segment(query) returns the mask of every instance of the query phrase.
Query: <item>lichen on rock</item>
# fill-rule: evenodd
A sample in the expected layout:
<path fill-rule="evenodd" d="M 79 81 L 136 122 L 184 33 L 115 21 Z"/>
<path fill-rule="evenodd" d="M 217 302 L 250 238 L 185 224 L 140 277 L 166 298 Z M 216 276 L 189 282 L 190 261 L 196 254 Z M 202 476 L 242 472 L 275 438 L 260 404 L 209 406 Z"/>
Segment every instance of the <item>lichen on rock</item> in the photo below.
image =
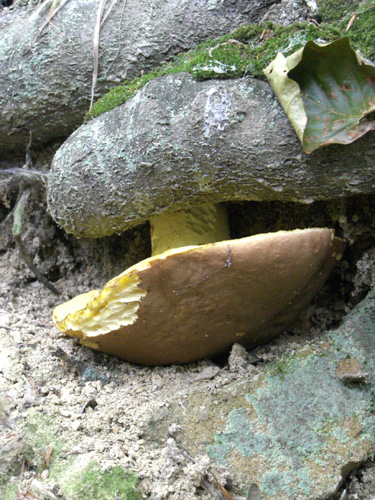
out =
<path fill-rule="evenodd" d="M 154 433 L 155 425 L 161 425 L 157 435 L 172 421 L 183 428 L 183 439 L 192 450 L 207 451 L 213 462 L 226 466 L 231 473 L 239 493 L 245 496 L 251 484 L 256 483 L 264 500 L 279 498 L 283 500 L 321 498 L 333 495 L 350 471 L 373 455 L 375 448 L 375 418 L 373 414 L 374 374 L 375 365 L 372 353 L 375 347 L 374 328 L 375 294 L 371 292 L 368 297 L 355 308 L 340 327 L 315 340 L 312 344 L 274 361 L 260 376 L 239 376 L 237 380 L 228 385 L 216 390 L 214 394 L 194 393 L 183 411 L 179 405 L 170 406 L 168 415 L 159 411 L 154 413 L 154 419 L 150 419 L 150 431 Z M 348 384 L 336 372 L 339 361 L 355 357 L 370 374 L 365 384 L 361 379 Z"/>

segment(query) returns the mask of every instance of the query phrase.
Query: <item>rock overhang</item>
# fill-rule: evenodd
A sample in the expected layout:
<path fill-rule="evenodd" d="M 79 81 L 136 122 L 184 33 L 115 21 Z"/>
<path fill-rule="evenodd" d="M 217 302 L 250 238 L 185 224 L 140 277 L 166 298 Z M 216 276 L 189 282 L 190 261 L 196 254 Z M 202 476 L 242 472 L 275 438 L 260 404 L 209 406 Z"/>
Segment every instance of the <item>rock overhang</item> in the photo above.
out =
<path fill-rule="evenodd" d="M 304 154 L 291 126 L 266 83 L 247 77 L 238 80 L 197 82 L 188 74 L 175 74 L 155 79 L 138 92 L 136 96 L 123 105 L 81 126 L 59 149 L 53 161 L 48 184 L 48 199 L 51 215 L 66 231 L 82 237 L 99 237 L 121 232 L 146 221 L 152 216 L 167 209 L 178 210 L 208 201 L 212 203 L 247 200 L 266 201 L 296 201 L 305 203 L 342 197 L 361 192 L 375 192 L 375 174 L 372 167 L 375 153 L 372 137 L 366 137 L 346 147 L 331 146 L 310 155 Z"/>

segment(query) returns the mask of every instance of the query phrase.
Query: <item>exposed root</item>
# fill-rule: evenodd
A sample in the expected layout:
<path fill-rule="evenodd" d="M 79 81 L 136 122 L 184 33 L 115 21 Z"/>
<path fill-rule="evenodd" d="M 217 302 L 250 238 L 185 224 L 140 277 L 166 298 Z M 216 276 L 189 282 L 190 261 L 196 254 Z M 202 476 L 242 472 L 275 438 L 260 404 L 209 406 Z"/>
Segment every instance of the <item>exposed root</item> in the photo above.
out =
<path fill-rule="evenodd" d="M 32 258 L 27 251 L 22 238 L 22 230 L 23 214 L 31 192 L 30 187 L 25 187 L 17 203 L 13 213 L 14 222 L 13 223 L 12 233 L 18 247 L 21 258 L 22 258 L 31 271 L 41 283 L 53 293 L 56 295 L 60 295 L 60 293 L 38 269 L 34 264 Z"/>
<path fill-rule="evenodd" d="M 12 174 L 11 182 L 7 179 L 1 182 L 6 182 L 8 187 L 14 186 L 14 180 L 18 181 L 18 199 L 13 210 L 13 220 L 12 233 L 19 250 L 19 254 L 31 271 L 43 285 L 56 295 L 60 295 L 60 293 L 38 269 L 33 263 L 33 259 L 27 252 L 22 236 L 22 230 L 25 208 L 28 202 L 32 189 L 32 184 L 43 182 L 48 175 L 31 169 L 32 165 L 32 160 L 30 151 L 32 139 L 32 135 L 30 132 L 30 138 L 29 143 L 26 149 L 26 160 L 23 168 L 13 168 L 0 171 L 2 173 Z"/>

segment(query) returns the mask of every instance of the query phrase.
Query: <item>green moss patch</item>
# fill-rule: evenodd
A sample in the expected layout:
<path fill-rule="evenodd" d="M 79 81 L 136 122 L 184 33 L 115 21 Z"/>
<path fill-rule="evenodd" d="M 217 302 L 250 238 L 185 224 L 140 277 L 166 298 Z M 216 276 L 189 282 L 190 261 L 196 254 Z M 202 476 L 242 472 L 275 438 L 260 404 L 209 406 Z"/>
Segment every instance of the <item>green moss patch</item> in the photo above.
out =
<path fill-rule="evenodd" d="M 371 38 L 375 28 L 375 6 L 371 0 L 367 0 L 359 5 L 355 0 L 352 1 L 352 10 L 333 0 L 326 0 L 319 5 L 324 21 L 319 25 L 313 22 L 298 23 L 285 27 L 269 22 L 258 25 L 246 25 L 239 28 L 231 34 L 212 40 L 208 40 L 189 52 L 180 54 L 172 61 L 130 81 L 126 81 L 121 85 L 111 90 L 94 104 L 91 112 L 87 114 L 86 119 L 93 118 L 122 104 L 132 97 L 137 91 L 154 78 L 168 74 L 187 72 L 191 74 L 198 80 L 217 78 L 227 79 L 232 78 L 237 78 L 247 75 L 264 79 L 262 71 L 275 57 L 277 52 L 281 52 L 286 56 L 294 52 L 311 40 L 323 42 L 331 42 L 345 35 L 350 37 L 353 48 L 359 49 L 364 56 L 371 59 L 375 59 L 375 48 Z M 348 31 L 346 30 L 354 11 L 356 12 L 355 20 Z"/>
<path fill-rule="evenodd" d="M 345 35 L 350 38 L 352 47 L 356 50 L 360 50 L 365 57 L 371 60 L 375 60 L 375 46 L 373 39 L 375 28 L 375 5 L 373 0 L 367 0 L 363 1 L 357 0 L 348 0 L 344 2 L 340 2 L 336 0 L 319 0 L 318 5 L 325 24 L 329 23 L 337 29 L 343 37 Z"/>
<path fill-rule="evenodd" d="M 59 455 L 63 447 L 63 442 L 56 437 L 56 431 L 52 423 L 43 415 L 37 412 L 31 412 L 28 418 L 27 425 L 24 431 L 28 445 L 29 445 L 33 452 L 32 457 L 28 457 L 31 466 L 40 472 L 48 468 L 52 468 L 56 459 Z"/>
<path fill-rule="evenodd" d="M 118 466 L 102 471 L 99 465 L 95 462 L 90 462 L 79 474 L 73 477 L 71 483 L 64 487 L 64 493 L 75 500 L 85 500 L 89 499 L 102 500 L 140 500 L 141 496 L 137 487 L 137 478 L 134 473 L 125 472 L 122 468 Z"/>
<path fill-rule="evenodd" d="M 263 78 L 262 70 L 276 55 L 279 50 L 288 54 L 303 46 L 307 41 L 316 39 L 320 34 L 320 28 L 312 23 L 301 23 L 287 27 L 277 26 L 269 22 L 258 25 L 248 25 L 238 28 L 235 32 L 213 40 L 208 40 L 189 52 L 179 54 L 173 61 L 130 81 L 126 81 L 121 85 L 111 90 L 95 103 L 91 111 L 87 114 L 86 119 L 93 118 L 125 102 L 147 83 L 156 77 L 183 72 L 191 73 L 196 80 L 203 80 L 215 78 L 229 79 L 249 75 L 256 77 Z M 334 39 L 340 36 L 339 32 L 329 29 L 328 40 Z"/>
<path fill-rule="evenodd" d="M 40 473 L 47 468 L 52 476 L 55 470 L 61 466 L 61 462 L 65 462 L 61 458 L 63 445 L 62 441 L 58 439 L 54 425 L 47 417 L 36 410 L 31 410 L 24 426 L 18 429 L 19 434 L 23 439 L 23 445 L 19 451 L 19 465 L 17 469 L 10 467 L 6 474 L 0 476 L 0 498 L 6 500 L 14 500 L 20 497 L 21 493 L 17 493 L 22 478 L 23 472 L 29 469 Z"/>
<path fill-rule="evenodd" d="M 16 499 L 17 495 L 17 491 L 18 489 L 17 485 L 13 484 L 8 484 L 3 487 L 6 489 L 1 489 L 0 487 L 0 492 L 3 496 L 2 495 L 3 500 L 12 500 Z"/>
<path fill-rule="evenodd" d="M 66 457 L 63 451 L 64 443 L 56 437 L 56 431 L 52 423 L 45 416 L 33 411 L 29 416 L 25 434 L 28 443 L 33 451 L 32 465 L 40 472 L 48 467 L 50 477 L 54 478 L 61 486 L 64 495 L 75 500 L 85 500 L 89 499 L 102 500 L 140 500 L 141 496 L 137 488 L 137 478 L 132 472 L 126 472 L 118 466 L 102 471 L 99 465 L 94 461 L 81 463 Z"/>

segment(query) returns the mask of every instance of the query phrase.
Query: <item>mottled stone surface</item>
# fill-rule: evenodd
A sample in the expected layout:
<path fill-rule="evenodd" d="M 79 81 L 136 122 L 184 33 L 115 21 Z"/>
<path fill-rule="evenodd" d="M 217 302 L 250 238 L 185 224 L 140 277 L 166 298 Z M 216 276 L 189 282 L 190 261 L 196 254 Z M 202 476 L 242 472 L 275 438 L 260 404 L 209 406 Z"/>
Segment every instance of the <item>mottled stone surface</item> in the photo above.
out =
<path fill-rule="evenodd" d="M 146 436 L 154 442 L 162 439 L 171 423 L 181 425 L 184 438 L 192 453 L 205 450 L 213 461 L 228 467 L 239 492 L 245 496 L 251 485 L 256 484 L 262 500 L 279 499 L 288 500 L 297 499 L 327 498 L 336 492 L 345 476 L 355 467 L 373 454 L 375 449 L 375 418 L 374 414 L 375 362 L 373 354 L 375 346 L 375 293 L 371 292 L 348 316 L 341 327 L 324 335 L 318 340 L 294 353 L 267 366 L 260 377 L 240 375 L 237 381 L 208 393 L 192 393 L 183 405 L 177 404 L 159 412 L 152 418 Z M 345 383 L 337 374 L 337 368 L 344 359 L 355 359 L 367 372 L 366 382 Z"/>
<path fill-rule="evenodd" d="M 93 68 L 93 39 L 99 4 L 97 0 L 76 0 L 66 3 L 48 25 L 49 4 L 42 9 L 0 10 L 0 155 L 20 148 L 23 156 L 29 137 L 29 132 L 33 131 L 33 145 L 46 144 L 55 139 L 67 137 L 80 123 L 89 106 Z M 107 20 L 103 23 L 100 33 L 99 68 L 96 90 L 97 95 L 127 79 L 131 79 L 159 65 L 178 53 L 192 48 L 207 38 L 213 38 L 227 33 L 246 23 L 258 22 L 269 7 L 280 2 L 273 0 L 159 0 L 149 1 L 130 0 L 116 3 Z"/>
<path fill-rule="evenodd" d="M 48 196 L 51 215 L 68 232 L 87 237 L 99 237 L 113 233 L 119 233 L 146 220 L 165 209 L 178 209 L 205 202 L 222 202 L 231 200 L 284 201 L 309 202 L 375 192 L 375 140 L 372 132 L 348 146 L 335 145 L 323 148 L 310 155 L 304 153 L 293 129 L 268 84 L 249 77 L 237 80 L 196 82 L 189 74 L 177 74 L 155 79 L 147 85 L 130 101 L 80 127 L 56 153 L 49 177 Z"/>

